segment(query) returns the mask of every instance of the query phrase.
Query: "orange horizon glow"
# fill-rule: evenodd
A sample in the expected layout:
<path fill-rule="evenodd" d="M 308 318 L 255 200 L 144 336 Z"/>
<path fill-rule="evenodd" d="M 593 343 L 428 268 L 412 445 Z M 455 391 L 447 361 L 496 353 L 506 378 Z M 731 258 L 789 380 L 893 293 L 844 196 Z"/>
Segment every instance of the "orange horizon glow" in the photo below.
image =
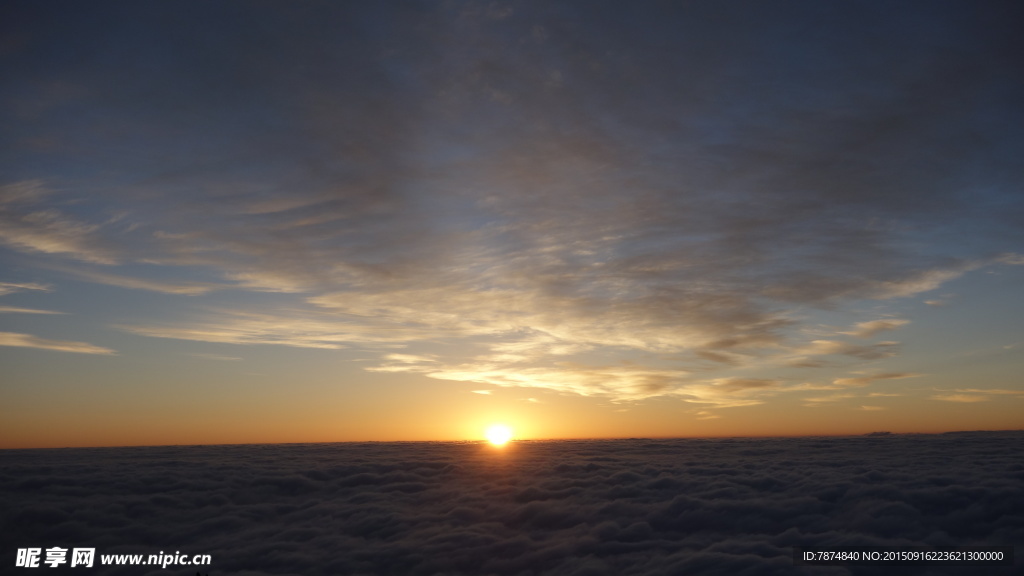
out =
<path fill-rule="evenodd" d="M 817 438 L 866 436 L 873 433 L 882 432 L 898 435 L 922 435 L 985 432 L 991 433 L 1024 431 L 1024 428 L 994 428 L 988 429 L 917 430 L 913 431 L 877 430 L 858 432 L 767 434 L 719 434 L 666 436 L 661 435 L 609 436 L 575 436 L 523 438 L 516 436 L 503 443 L 496 443 L 489 438 L 428 438 L 408 439 L 386 438 L 338 439 L 290 439 L 277 441 L 269 440 L 232 438 L 219 441 L 175 440 L 132 443 L 63 443 L 59 442 L 32 444 L 0 442 L 0 450 L 62 449 L 75 448 L 116 448 L 139 447 L 202 446 L 264 445 L 356 443 L 423 442 L 482 443 L 496 447 L 502 447 L 514 442 L 602 441 L 621 440 L 683 440 L 745 438 Z"/>
<path fill-rule="evenodd" d="M 323 394 L 316 398 L 277 395 L 271 377 L 263 389 L 259 379 L 207 383 L 205 402 L 191 402 L 168 395 L 156 402 L 123 388 L 120 402 L 93 409 L 82 409 L 97 384 L 73 390 L 54 402 L 33 401 L 0 422 L 0 449 L 366 442 L 487 442 L 486 429 L 499 422 L 513 427 L 515 441 L 614 439 L 627 438 L 712 438 L 834 436 L 855 436 L 881 431 L 928 434 L 960 431 L 1021 429 L 1020 400 L 970 403 L 919 402 L 912 396 L 879 397 L 871 402 L 889 407 L 885 410 L 859 411 L 861 399 L 839 400 L 813 407 L 802 407 L 796 398 L 781 397 L 776 406 L 766 404 L 715 409 L 660 398 L 616 405 L 597 399 L 526 388 L 495 388 L 490 395 L 474 393 L 465 385 L 423 387 L 412 376 L 370 375 L 359 397 L 322 385 Z M 160 390 L 183 390 L 173 376 L 165 378 Z"/>

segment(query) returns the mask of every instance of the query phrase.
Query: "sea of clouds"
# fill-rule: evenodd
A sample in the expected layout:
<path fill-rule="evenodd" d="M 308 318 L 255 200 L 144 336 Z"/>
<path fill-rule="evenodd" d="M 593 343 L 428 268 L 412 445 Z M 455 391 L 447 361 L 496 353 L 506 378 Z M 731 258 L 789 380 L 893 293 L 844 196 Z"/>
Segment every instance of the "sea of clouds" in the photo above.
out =
<path fill-rule="evenodd" d="M 794 567 L 794 545 L 1018 545 L 1024 544 L 1024 432 L 773 439 L 649 439 L 519 442 L 499 449 L 482 443 L 361 443 L 0 450 L 0 536 L 3 574 L 194 575 L 196 568 L 123 567 L 15 568 L 17 547 L 95 547 L 99 554 L 176 552 L 211 555 L 213 564 L 200 570 L 203 575 L 551 575 L 568 576 L 692 574 L 755 575 L 778 574 L 1016 574 L 1019 567 Z"/>

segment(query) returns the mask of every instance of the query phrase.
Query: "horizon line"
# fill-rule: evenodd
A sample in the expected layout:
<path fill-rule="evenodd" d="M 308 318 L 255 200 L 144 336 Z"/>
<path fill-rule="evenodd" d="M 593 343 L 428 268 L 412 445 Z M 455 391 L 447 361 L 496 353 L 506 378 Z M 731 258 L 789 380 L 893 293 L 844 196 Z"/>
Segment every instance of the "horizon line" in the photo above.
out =
<path fill-rule="evenodd" d="M 666 436 L 612 437 L 533 438 L 513 438 L 507 444 L 529 443 L 646 440 L 699 440 L 730 439 L 784 439 L 807 438 L 841 438 L 905 436 L 941 435 L 956 434 L 1024 432 L 1024 428 L 1017 429 L 978 430 L 954 430 L 938 432 L 904 432 L 876 431 L 864 433 L 844 434 L 747 435 Z M 142 444 L 71 446 L 48 446 L 0 448 L 0 452 L 22 450 L 63 450 L 86 449 L 147 448 L 233 447 L 246 446 L 277 446 L 327 444 L 468 444 L 490 445 L 487 439 L 450 439 L 448 440 L 357 440 L 290 442 L 254 442 L 191 444 Z"/>

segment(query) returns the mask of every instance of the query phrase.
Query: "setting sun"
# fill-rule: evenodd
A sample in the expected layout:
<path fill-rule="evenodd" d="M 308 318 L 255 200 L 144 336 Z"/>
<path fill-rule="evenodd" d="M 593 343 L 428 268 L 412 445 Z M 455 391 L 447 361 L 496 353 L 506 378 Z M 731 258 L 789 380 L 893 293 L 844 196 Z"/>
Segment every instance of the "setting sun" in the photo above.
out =
<path fill-rule="evenodd" d="M 500 446 L 505 444 L 512 438 L 513 434 L 512 430 L 507 425 L 497 424 L 488 428 L 486 432 L 487 441 L 496 446 Z"/>

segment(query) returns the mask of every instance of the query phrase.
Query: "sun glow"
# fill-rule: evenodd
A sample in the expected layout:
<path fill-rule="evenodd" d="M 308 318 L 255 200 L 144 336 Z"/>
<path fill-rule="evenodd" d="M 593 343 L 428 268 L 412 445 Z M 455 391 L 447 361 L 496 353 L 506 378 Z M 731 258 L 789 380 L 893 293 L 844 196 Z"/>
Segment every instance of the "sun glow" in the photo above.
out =
<path fill-rule="evenodd" d="M 496 446 L 501 446 L 507 443 L 513 437 L 513 432 L 511 428 L 502 424 L 496 424 L 489 427 L 486 432 L 487 441 Z"/>

